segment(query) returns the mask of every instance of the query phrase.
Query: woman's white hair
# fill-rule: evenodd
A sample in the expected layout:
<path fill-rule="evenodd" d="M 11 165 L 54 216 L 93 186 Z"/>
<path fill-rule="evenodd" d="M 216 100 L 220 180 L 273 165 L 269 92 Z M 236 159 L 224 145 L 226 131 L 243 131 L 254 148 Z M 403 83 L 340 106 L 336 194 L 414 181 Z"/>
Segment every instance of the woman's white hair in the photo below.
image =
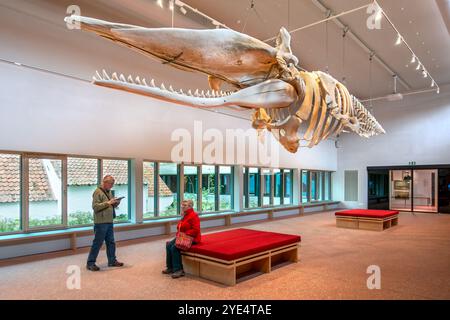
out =
<path fill-rule="evenodd" d="M 190 206 L 188 207 L 193 208 L 194 202 L 193 204 L 193 200 L 189 199 L 185 199 L 187 200 L 183 200 L 183 202 L 185 202 Z"/>

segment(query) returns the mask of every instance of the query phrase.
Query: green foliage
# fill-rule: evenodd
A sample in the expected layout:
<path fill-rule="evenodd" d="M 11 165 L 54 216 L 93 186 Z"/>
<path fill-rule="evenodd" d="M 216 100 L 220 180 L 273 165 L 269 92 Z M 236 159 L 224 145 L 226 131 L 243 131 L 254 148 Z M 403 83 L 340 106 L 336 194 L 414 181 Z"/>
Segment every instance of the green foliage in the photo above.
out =
<path fill-rule="evenodd" d="M 0 219 L 0 233 L 3 232 L 9 232 L 18 231 L 20 228 L 20 221 L 19 219 L 15 219 L 4 218 Z"/>
<path fill-rule="evenodd" d="M 89 224 L 93 224 L 93 214 L 92 212 L 88 212 L 76 211 L 78 212 L 71 213 L 69 214 L 69 218 L 68 222 L 69 226 L 85 225 Z"/>

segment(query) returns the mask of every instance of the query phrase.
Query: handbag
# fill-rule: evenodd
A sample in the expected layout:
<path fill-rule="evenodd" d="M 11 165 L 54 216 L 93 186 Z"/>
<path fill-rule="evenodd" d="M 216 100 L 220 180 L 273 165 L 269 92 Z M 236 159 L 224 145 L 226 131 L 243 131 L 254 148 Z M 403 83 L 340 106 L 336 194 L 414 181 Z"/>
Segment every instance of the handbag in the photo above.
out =
<path fill-rule="evenodd" d="M 175 245 L 178 249 L 185 251 L 189 249 L 192 245 L 193 239 L 194 238 L 182 232 L 178 232 L 176 236 Z"/>

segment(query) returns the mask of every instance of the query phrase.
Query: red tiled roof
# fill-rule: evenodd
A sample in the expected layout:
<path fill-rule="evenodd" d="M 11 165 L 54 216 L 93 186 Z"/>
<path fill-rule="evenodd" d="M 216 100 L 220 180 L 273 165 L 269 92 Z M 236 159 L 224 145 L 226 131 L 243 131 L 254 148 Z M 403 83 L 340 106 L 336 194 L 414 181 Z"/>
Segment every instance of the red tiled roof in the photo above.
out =
<path fill-rule="evenodd" d="M 18 202 L 20 199 L 20 157 L 12 154 L 0 154 L 0 203 L 11 202 Z M 68 158 L 67 164 L 68 178 L 68 185 L 74 186 L 97 185 L 97 160 L 85 158 Z M 42 159 L 30 159 L 29 163 L 30 181 L 29 187 L 30 191 L 29 197 L 30 201 L 36 201 L 55 200 Z M 121 160 L 103 160 L 103 171 L 105 175 L 110 173 L 115 179 L 116 185 L 128 184 L 128 162 Z M 171 196 L 172 192 L 160 177 L 159 179 L 159 191 L 161 196 Z M 144 183 L 153 182 L 153 167 L 149 166 L 144 166 Z M 58 177 L 61 177 L 61 162 L 56 160 L 50 160 Z M 153 183 L 149 183 L 148 196 L 154 196 L 154 190 Z"/>
<path fill-rule="evenodd" d="M 16 202 L 20 200 L 20 157 L 16 155 L 4 154 L 0 154 L 0 203 L 12 202 Z"/>

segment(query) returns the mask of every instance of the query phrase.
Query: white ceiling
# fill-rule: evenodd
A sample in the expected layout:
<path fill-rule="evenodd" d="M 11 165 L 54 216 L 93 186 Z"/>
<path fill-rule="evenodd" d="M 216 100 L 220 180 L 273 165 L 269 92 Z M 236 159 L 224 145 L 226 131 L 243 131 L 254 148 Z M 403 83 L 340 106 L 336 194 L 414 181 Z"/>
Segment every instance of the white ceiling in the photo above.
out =
<path fill-rule="evenodd" d="M 369 55 L 351 39 L 347 36 L 345 60 L 343 57 L 343 49 L 342 30 L 334 23 L 328 22 L 328 54 L 326 48 L 325 23 L 292 34 L 292 48 L 295 55 L 299 58 L 301 66 L 308 70 L 325 70 L 328 64 L 330 74 L 339 80 L 345 75 L 351 93 L 362 99 L 387 95 L 393 92 L 393 78 L 376 60 L 372 65 L 372 82 L 369 81 Z M 262 40 L 277 35 L 280 27 L 284 26 L 290 30 L 301 27 L 325 18 L 324 14 L 313 2 L 320 2 L 336 14 L 368 4 L 372 0 L 254 0 L 254 10 L 250 9 L 251 0 L 183 0 L 188 4 L 215 19 L 238 31 L 246 33 Z M 450 36 L 446 25 L 450 25 L 449 16 L 450 0 L 377 0 L 384 10 L 434 78 L 441 87 L 450 83 Z M 396 33 L 383 18 L 380 30 L 370 30 L 365 26 L 368 15 L 364 9 L 339 18 L 346 25 L 374 51 L 397 74 L 414 90 L 430 88 L 431 80 L 422 76 L 410 63 L 411 55 L 404 45 L 395 46 Z M 91 7 L 96 18 L 150 27 L 167 27 L 171 25 L 172 14 L 168 7 L 168 0 L 163 0 L 164 5 L 163 9 L 156 5 L 156 0 L 100 0 L 92 1 L 78 0 L 84 15 L 90 16 Z M 191 11 L 184 15 L 177 8 L 174 15 L 174 23 L 175 27 L 196 28 L 210 28 L 215 26 Z M 63 6 L 73 3 L 73 0 L 45 0 L 49 4 Z M 408 90 L 399 84 L 398 91 L 403 92 Z"/>
<path fill-rule="evenodd" d="M 350 91 L 360 98 L 376 97 L 392 93 L 393 89 L 392 76 L 374 60 L 372 70 L 372 85 L 370 90 L 369 71 L 369 55 L 351 39 L 347 37 L 345 59 L 343 59 L 342 38 L 342 30 L 334 23 L 328 22 L 328 55 L 326 48 L 326 28 L 324 23 L 292 34 L 292 49 L 299 59 L 301 66 L 309 70 L 324 70 L 328 64 L 330 74 L 340 80 L 344 74 Z M 449 15 L 441 14 L 440 7 L 446 9 L 441 3 L 437 4 L 436 0 L 378 0 L 379 3 L 430 73 L 441 86 L 450 82 L 450 38 L 445 19 Z M 187 3 L 239 32 L 245 27 L 244 32 L 263 40 L 276 35 L 282 25 L 291 30 L 325 18 L 324 13 L 310 0 L 254 0 L 254 10 L 249 10 L 251 0 L 186 0 Z M 364 9 L 341 17 L 341 21 L 346 25 L 360 38 L 403 79 L 414 90 L 430 87 L 431 81 L 422 77 L 421 73 L 415 70 L 416 65 L 410 65 L 411 55 L 405 46 L 395 46 L 396 33 L 383 17 L 380 30 L 370 30 L 365 26 L 368 15 Z M 368 4 L 371 0 L 321 0 L 320 2 L 331 10 L 335 14 Z M 398 90 L 402 92 L 407 90 L 399 85 Z M 438 0 L 438 2 L 448 2 L 448 0 Z"/>

